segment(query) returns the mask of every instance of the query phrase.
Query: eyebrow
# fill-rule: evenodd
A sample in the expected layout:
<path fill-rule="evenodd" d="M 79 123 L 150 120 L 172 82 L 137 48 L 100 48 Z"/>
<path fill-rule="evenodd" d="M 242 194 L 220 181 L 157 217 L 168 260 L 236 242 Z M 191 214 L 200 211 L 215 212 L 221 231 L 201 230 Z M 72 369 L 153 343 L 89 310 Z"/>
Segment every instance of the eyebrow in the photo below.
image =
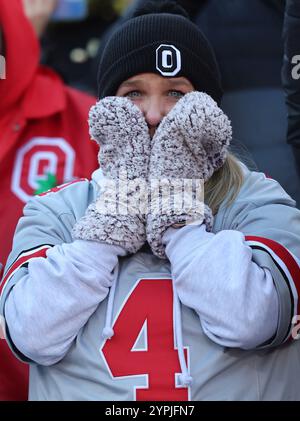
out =
<path fill-rule="evenodd" d="M 135 79 L 131 81 L 126 81 L 122 83 L 120 87 L 125 87 L 130 86 L 128 87 L 138 84 L 142 84 L 147 83 L 147 81 L 140 79 Z M 191 83 L 185 80 L 181 80 L 169 78 L 167 80 L 174 86 L 176 86 L 185 85 L 189 87 Z"/>
<path fill-rule="evenodd" d="M 121 84 L 120 87 L 123 87 L 130 86 L 134 85 L 138 83 L 144 83 L 144 81 L 140 79 L 135 79 L 131 81 L 126 81 Z"/>
<path fill-rule="evenodd" d="M 190 82 L 186 80 L 181 80 L 171 79 L 167 79 L 174 85 L 183 85 L 190 86 L 191 82 Z"/>

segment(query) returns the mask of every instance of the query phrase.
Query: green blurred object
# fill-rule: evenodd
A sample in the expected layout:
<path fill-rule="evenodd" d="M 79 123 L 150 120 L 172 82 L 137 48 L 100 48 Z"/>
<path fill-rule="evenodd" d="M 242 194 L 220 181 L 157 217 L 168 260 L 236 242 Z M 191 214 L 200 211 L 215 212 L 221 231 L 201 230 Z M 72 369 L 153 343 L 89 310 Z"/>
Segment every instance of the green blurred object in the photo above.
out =
<path fill-rule="evenodd" d="M 132 0 L 114 0 L 113 5 L 113 7 L 115 11 L 119 16 L 122 15 L 125 10 L 132 2 Z"/>
<path fill-rule="evenodd" d="M 57 180 L 55 175 L 50 173 L 48 173 L 46 174 L 47 178 L 45 179 L 41 179 L 37 181 L 38 186 L 39 186 L 37 190 L 34 193 L 34 195 L 38 195 L 43 193 L 57 186 Z"/>

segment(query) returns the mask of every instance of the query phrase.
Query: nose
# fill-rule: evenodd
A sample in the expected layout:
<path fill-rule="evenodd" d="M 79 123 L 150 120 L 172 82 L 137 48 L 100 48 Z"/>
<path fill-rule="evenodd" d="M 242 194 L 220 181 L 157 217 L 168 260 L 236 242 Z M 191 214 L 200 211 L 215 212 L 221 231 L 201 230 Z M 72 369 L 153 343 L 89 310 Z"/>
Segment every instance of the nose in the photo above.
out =
<path fill-rule="evenodd" d="M 143 114 L 144 112 L 145 119 L 149 127 L 149 129 L 157 127 L 161 121 L 165 114 L 163 105 L 163 101 L 160 98 L 156 97 L 152 97 L 148 98 L 144 105 L 143 110 Z"/>

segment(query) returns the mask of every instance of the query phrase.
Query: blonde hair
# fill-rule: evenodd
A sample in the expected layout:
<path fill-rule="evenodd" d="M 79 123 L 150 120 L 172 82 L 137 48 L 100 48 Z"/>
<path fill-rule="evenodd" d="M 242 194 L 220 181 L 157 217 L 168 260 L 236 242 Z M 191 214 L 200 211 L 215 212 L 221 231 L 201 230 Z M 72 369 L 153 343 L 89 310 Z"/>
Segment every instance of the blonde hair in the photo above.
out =
<path fill-rule="evenodd" d="M 229 206 L 235 199 L 238 194 L 243 183 L 243 174 L 239 163 L 236 157 L 230 153 L 229 153 L 223 166 L 217 171 L 211 177 L 205 184 L 204 190 L 205 202 L 212 210 L 214 215 L 218 212 L 220 205 L 224 202 L 226 206 Z"/>

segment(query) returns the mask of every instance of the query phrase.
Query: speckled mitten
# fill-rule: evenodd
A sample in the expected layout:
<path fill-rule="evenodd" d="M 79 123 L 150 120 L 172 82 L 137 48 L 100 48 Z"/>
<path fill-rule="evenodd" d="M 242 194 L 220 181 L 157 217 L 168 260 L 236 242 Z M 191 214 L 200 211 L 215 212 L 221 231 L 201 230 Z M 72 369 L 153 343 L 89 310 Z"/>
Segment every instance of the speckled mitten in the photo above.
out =
<path fill-rule="evenodd" d="M 149 176 L 151 196 L 151 210 L 147 217 L 147 239 L 154 254 L 161 258 L 165 258 L 165 251 L 162 242 L 162 237 L 165 231 L 171 226 L 203 221 L 206 225 L 208 232 L 213 226 L 213 217 L 210 208 L 203 203 L 203 195 L 196 194 L 192 190 L 187 192 L 184 189 L 184 196 L 188 203 L 181 207 L 170 206 L 158 213 L 159 206 L 157 202 L 161 199 L 161 192 L 157 196 L 157 184 L 159 179 L 163 186 L 177 179 L 194 179 L 194 183 L 200 180 L 207 181 L 217 169 L 223 165 L 226 158 L 227 151 L 232 135 L 232 128 L 228 118 L 209 95 L 201 92 L 191 92 L 182 97 L 170 112 L 161 122 L 152 140 L 152 147 L 149 168 Z M 183 191 L 177 188 L 172 200 L 178 203 L 182 200 Z M 153 204 L 157 212 L 153 212 Z"/>
<path fill-rule="evenodd" d="M 145 198 L 141 197 L 143 193 L 140 189 L 140 185 L 144 183 L 147 177 L 150 154 L 150 138 L 148 128 L 143 115 L 139 108 L 126 98 L 120 97 L 106 97 L 90 109 L 89 118 L 90 135 L 100 146 L 98 158 L 104 177 L 100 187 L 100 194 L 96 201 L 89 205 L 85 214 L 76 224 L 73 229 L 73 237 L 77 239 L 93 240 L 121 246 L 130 253 L 134 253 L 140 249 L 146 241 L 145 224 L 145 216 L 140 212 L 139 201 L 143 202 Z"/>

